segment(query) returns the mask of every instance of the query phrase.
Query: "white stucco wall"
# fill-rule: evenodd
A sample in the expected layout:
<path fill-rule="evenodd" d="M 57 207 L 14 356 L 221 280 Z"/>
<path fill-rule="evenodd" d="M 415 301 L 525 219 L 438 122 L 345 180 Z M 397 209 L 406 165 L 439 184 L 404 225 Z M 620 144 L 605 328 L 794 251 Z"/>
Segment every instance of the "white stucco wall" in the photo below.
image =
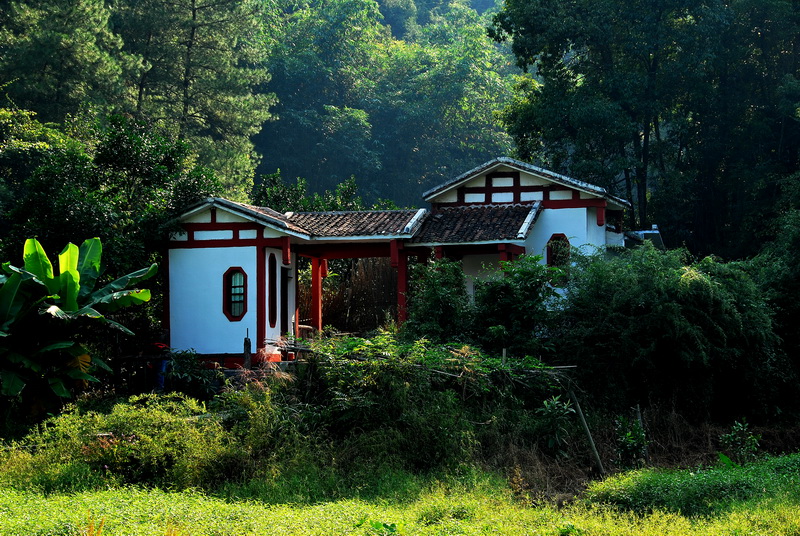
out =
<path fill-rule="evenodd" d="M 169 268 L 170 290 L 169 294 L 170 346 L 182 350 L 193 349 L 199 353 L 241 353 L 248 328 L 254 349 L 256 345 L 256 247 L 229 247 L 222 248 L 174 249 L 169 251 Z M 241 267 L 247 275 L 247 312 L 241 321 L 230 322 L 223 312 L 223 275 L 230 267 Z"/>
<path fill-rule="evenodd" d="M 587 216 L 587 237 L 586 244 L 593 245 L 596 247 L 601 247 L 606 245 L 606 225 L 598 226 L 597 223 L 597 208 L 592 207 L 588 209 Z M 594 253 L 590 248 L 586 248 L 588 253 Z"/>
<path fill-rule="evenodd" d="M 571 246 L 579 247 L 588 243 L 587 228 L 587 208 L 566 208 L 564 209 L 544 209 L 533 227 L 526 241 L 526 250 L 528 254 L 546 256 L 546 245 L 553 234 L 563 234 L 567 236 Z"/>

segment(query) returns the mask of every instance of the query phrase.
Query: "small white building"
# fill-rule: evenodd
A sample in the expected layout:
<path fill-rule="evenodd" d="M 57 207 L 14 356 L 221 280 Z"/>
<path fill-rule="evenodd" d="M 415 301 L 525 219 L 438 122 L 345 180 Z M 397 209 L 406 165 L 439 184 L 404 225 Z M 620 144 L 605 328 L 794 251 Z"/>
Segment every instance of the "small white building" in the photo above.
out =
<path fill-rule="evenodd" d="M 479 276 L 480 272 L 502 260 L 511 260 L 523 253 L 543 255 L 543 262 L 554 264 L 564 261 L 558 257 L 568 246 L 592 248 L 623 244 L 622 215 L 630 203 L 608 194 L 604 189 L 509 158 L 497 158 L 423 194 L 431 209 L 278 214 L 269 208 L 246 205 L 215 197 L 188 208 L 178 220 L 183 231 L 171 236 L 168 255 L 169 275 L 168 308 L 170 346 L 177 349 L 193 349 L 200 354 L 221 356 L 242 354 L 242 340 L 248 335 L 262 353 L 283 334 L 297 334 L 297 255 L 312 259 L 312 327 L 322 328 L 322 283 L 328 258 L 390 257 L 398 272 L 398 320 L 405 320 L 408 257 L 427 258 L 432 254 L 461 259 L 467 275 Z"/>

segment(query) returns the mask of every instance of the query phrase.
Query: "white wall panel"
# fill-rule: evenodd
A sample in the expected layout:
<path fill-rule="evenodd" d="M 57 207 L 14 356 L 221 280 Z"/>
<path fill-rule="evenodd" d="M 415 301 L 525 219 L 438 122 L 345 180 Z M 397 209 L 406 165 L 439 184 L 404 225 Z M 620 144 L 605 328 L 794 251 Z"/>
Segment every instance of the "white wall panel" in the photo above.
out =
<path fill-rule="evenodd" d="M 174 249 L 169 251 L 169 268 L 170 290 L 169 296 L 170 346 L 182 350 L 193 349 L 199 353 L 241 353 L 247 329 L 255 348 L 256 326 L 256 247 L 231 247 L 224 248 Z M 229 267 L 241 267 L 247 275 L 247 312 L 241 321 L 231 323 L 223 313 L 223 275 Z"/>

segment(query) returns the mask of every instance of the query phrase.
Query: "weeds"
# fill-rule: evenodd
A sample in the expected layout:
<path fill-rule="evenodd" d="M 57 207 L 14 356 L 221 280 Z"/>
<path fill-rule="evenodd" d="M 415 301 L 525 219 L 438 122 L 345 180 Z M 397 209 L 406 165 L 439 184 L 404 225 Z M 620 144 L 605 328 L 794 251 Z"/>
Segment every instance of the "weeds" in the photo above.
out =
<path fill-rule="evenodd" d="M 736 421 L 729 432 L 720 436 L 720 442 L 723 448 L 728 454 L 730 459 L 739 464 L 744 464 L 756 460 L 757 458 L 761 436 L 753 434 L 750 430 L 747 422 L 744 420 L 740 421 Z"/>

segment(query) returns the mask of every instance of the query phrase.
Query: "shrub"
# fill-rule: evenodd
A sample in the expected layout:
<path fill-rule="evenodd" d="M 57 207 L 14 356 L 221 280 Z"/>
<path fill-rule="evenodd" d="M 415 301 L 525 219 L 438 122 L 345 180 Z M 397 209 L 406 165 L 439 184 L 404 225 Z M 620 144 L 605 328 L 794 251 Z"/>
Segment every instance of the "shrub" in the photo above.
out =
<path fill-rule="evenodd" d="M 541 257 L 524 255 L 512 262 L 500 262 L 500 271 L 490 278 L 476 282 L 475 303 L 475 335 L 478 343 L 485 349 L 498 353 L 505 347 L 514 355 L 540 355 L 548 347 L 553 313 L 552 309 L 558 296 L 555 287 L 550 283 L 563 276 L 561 269 L 541 264 Z"/>
<path fill-rule="evenodd" d="M 164 372 L 165 388 L 169 391 L 177 391 L 192 397 L 207 400 L 214 394 L 221 384 L 224 378 L 222 372 L 215 368 L 209 368 L 206 362 L 199 358 L 194 351 L 183 351 L 171 349 L 166 357 L 167 361 Z"/>
<path fill-rule="evenodd" d="M 46 491 L 63 489 L 62 481 L 72 478 L 88 487 L 95 487 L 101 480 L 110 483 L 133 483 L 178 488 L 208 485 L 222 473 L 225 463 L 237 453 L 220 424 L 197 402 L 180 395 L 168 395 L 140 395 L 116 404 L 108 413 L 83 412 L 75 405 L 68 406 L 61 414 L 48 420 L 25 438 L 18 447 L 33 449 L 27 467 L 16 471 L 20 481 Z M 24 456 L 17 454 L 5 461 L 19 468 Z"/>
<path fill-rule="evenodd" d="M 468 341 L 472 330 L 473 308 L 466 290 L 464 275 L 460 262 L 444 258 L 430 261 L 426 264 L 411 265 L 411 281 L 409 297 L 408 318 L 403 327 L 403 334 L 410 340 L 425 338 L 436 342 L 459 341 Z"/>
<path fill-rule="evenodd" d="M 559 358 L 565 364 L 576 365 L 579 383 L 611 410 L 620 410 L 643 401 L 666 403 L 685 415 L 700 418 L 769 411 L 780 379 L 779 368 L 782 359 L 772 327 L 772 318 L 764 298 L 741 263 L 720 263 L 711 257 L 693 263 L 683 251 L 660 251 L 647 245 L 612 257 L 575 258 L 577 265 L 571 270 L 566 299 L 556 335 Z"/>
<path fill-rule="evenodd" d="M 647 512 L 663 509 L 688 515 L 709 515 L 738 501 L 775 496 L 781 493 L 795 493 L 800 482 L 800 454 L 778 458 L 770 458 L 745 467 L 720 466 L 706 469 L 688 470 L 673 470 L 643 469 L 620 474 L 590 484 L 585 497 L 590 503 L 604 503 L 639 512 Z"/>
<path fill-rule="evenodd" d="M 759 449 L 760 435 L 756 435 L 751 432 L 748 423 L 744 420 L 740 422 L 736 421 L 732 426 L 730 432 L 720 436 L 720 442 L 722 447 L 732 460 L 740 464 L 751 462 L 755 460 Z"/>

